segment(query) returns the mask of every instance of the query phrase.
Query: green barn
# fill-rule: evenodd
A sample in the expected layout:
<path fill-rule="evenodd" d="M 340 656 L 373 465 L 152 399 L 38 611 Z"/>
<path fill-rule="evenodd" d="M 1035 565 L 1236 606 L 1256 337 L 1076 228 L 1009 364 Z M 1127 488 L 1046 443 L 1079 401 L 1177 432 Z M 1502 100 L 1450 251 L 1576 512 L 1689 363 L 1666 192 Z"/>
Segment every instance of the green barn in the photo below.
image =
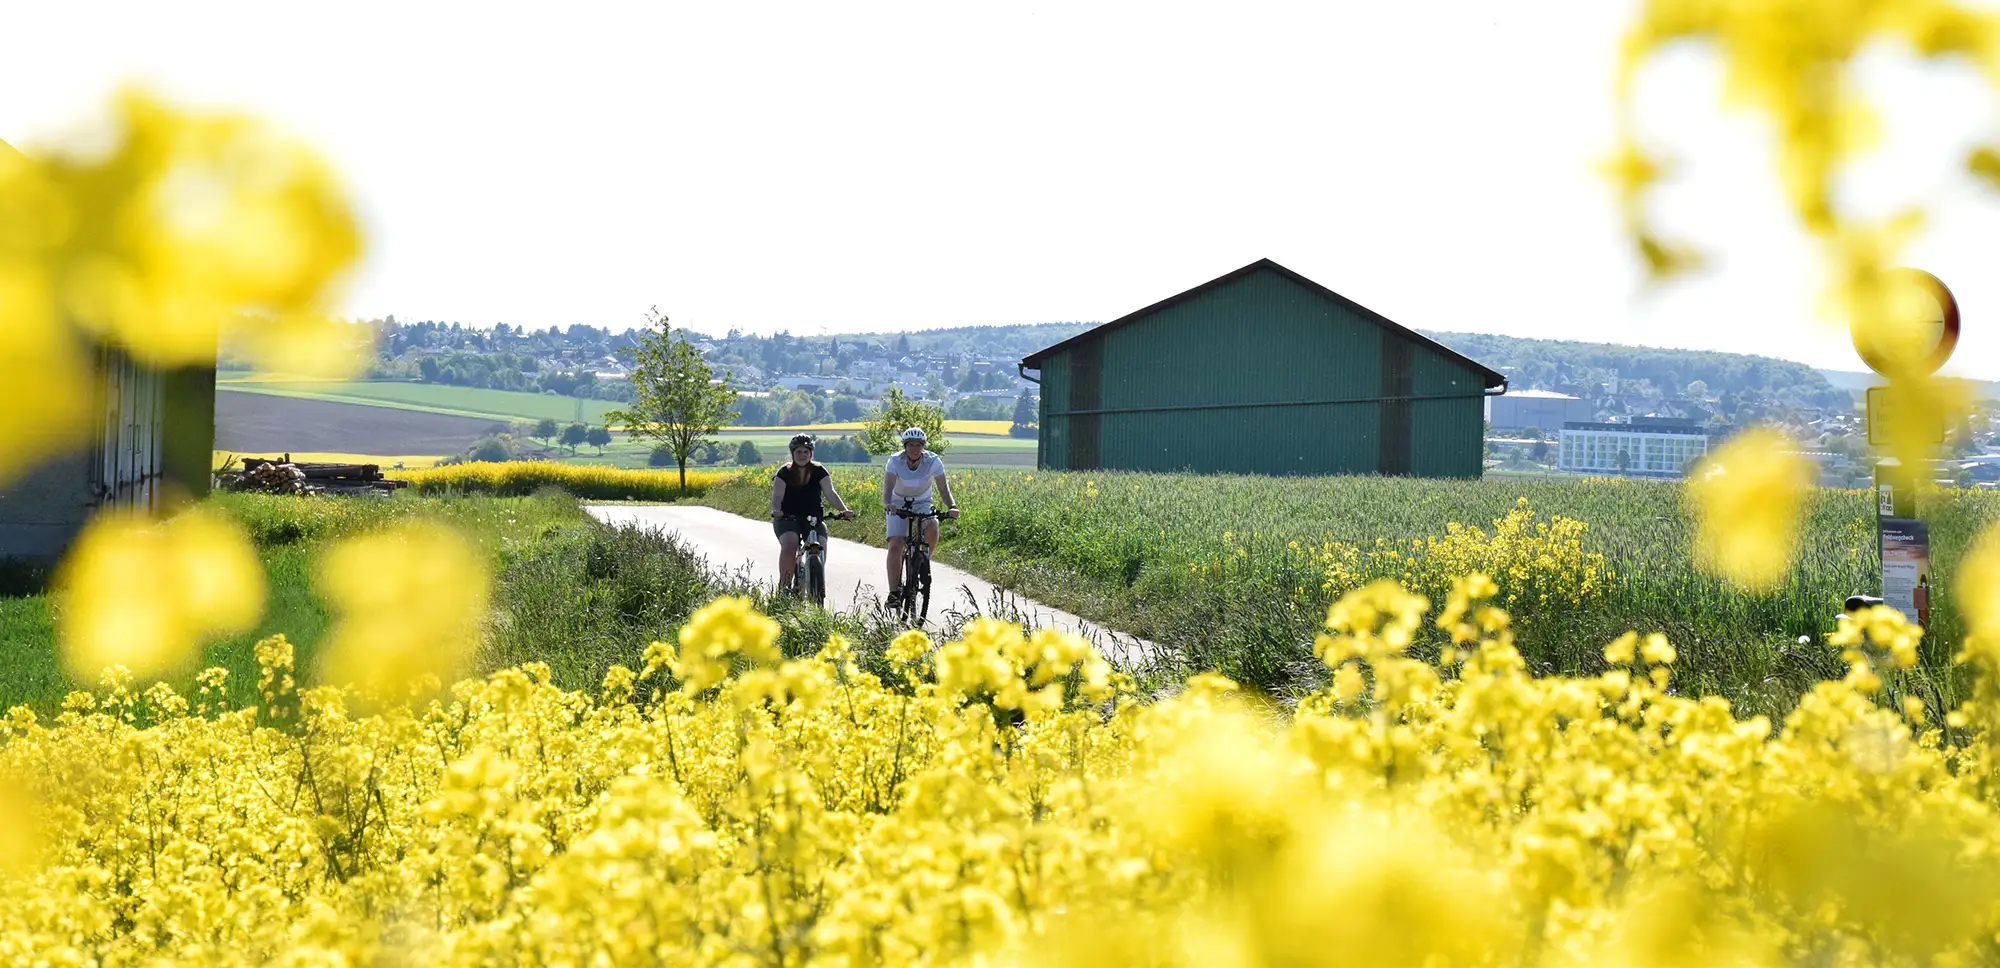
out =
<path fill-rule="evenodd" d="M 1505 392 L 1504 376 L 1266 258 L 1030 355 L 1019 362 L 1023 375 L 1041 383 L 1038 467 L 1051 470 L 1099 469 L 1288 475 L 1361 474 L 1472 478 L 1483 471 L 1484 397 Z"/>

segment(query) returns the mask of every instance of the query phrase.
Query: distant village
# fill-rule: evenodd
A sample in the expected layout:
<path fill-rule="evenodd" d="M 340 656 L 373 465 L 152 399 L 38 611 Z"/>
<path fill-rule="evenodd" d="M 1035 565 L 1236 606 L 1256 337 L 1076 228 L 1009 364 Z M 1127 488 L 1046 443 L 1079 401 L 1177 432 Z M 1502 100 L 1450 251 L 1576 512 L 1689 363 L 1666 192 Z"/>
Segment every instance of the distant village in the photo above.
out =
<path fill-rule="evenodd" d="M 1540 388 L 1511 389 L 1488 401 L 1488 469 L 1546 469 L 1575 474 L 1676 478 L 1687 474 L 1696 461 L 1738 429 L 1720 411 L 1721 400 L 1698 380 L 1665 397 L 1622 383 L 1614 370 L 1588 397 Z M 1796 403 L 1762 415 L 1763 422 L 1777 424 L 1801 444 L 1796 454 L 1814 462 L 1821 486 L 1865 487 L 1873 474 L 1865 405 L 1857 400 L 1846 407 Z M 1934 461 L 1930 474 L 1938 484 L 2000 490 L 2000 407 L 1992 400 L 1977 401 L 1959 426 L 1947 428 L 1947 457 Z"/>
<path fill-rule="evenodd" d="M 1794 437 L 1826 486 L 1864 486 L 1872 473 L 1864 407 L 1852 388 L 1833 388 L 1814 375 L 1815 391 L 1716 390 L 1700 379 L 1681 382 L 1671 373 L 1622 378 L 1618 372 L 1536 360 L 1497 367 L 1509 380 L 1508 391 L 1486 401 L 1485 466 L 1489 471 L 1675 478 L 1740 427 L 1754 422 L 1775 424 Z M 956 419 L 1011 419 L 1031 433 L 1037 385 L 1019 372 L 1023 355 L 1088 328 L 1084 323 L 1039 326 L 969 328 L 953 339 L 929 334 L 814 336 L 685 333 L 719 375 L 739 390 L 739 425 L 768 426 L 859 419 L 890 389 L 940 405 Z M 398 323 L 392 318 L 378 325 L 380 353 L 369 376 L 623 401 L 630 396 L 628 360 L 619 352 L 633 345 L 631 332 L 582 325 L 534 330 L 502 324 L 486 328 L 432 322 Z M 1983 400 L 1949 433 L 1947 457 L 1935 463 L 1932 476 L 1941 483 L 1970 487 L 2000 488 L 2000 415 L 1993 400 Z M 1448 343 L 1497 338 L 1435 334 Z M 1508 355 L 1481 344 L 1482 356 Z M 1778 363 L 1743 357 L 1753 367 Z M 1525 347 L 1550 341 L 1513 341 Z"/>
<path fill-rule="evenodd" d="M 1012 419 L 1024 395 L 1032 399 L 1036 385 L 1018 373 L 1019 352 L 979 346 L 912 349 L 908 335 L 881 338 L 750 336 L 732 331 L 724 336 L 684 333 L 718 374 L 740 392 L 743 424 L 759 425 L 857 419 L 893 387 L 909 397 L 936 403 L 957 419 Z M 403 324 L 391 318 L 380 325 L 379 354 L 368 376 L 621 401 L 629 399 L 629 359 L 620 351 L 633 347 L 633 334 L 584 325 L 534 330 L 499 324 L 490 329 L 426 322 Z"/>

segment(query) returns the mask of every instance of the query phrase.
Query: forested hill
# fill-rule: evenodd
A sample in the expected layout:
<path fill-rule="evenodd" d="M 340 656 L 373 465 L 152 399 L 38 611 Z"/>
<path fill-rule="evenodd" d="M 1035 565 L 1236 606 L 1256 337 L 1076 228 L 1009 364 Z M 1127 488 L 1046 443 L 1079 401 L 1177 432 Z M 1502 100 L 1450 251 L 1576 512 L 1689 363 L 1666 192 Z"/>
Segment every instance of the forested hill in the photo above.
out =
<path fill-rule="evenodd" d="M 1542 388 L 1587 397 L 1597 397 L 1614 375 L 1622 388 L 1650 392 L 1669 399 L 1689 396 L 1689 384 L 1696 384 L 1692 397 L 1757 399 L 1846 410 L 1853 405 L 1849 392 L 1830 383 L 1823 374 L 1806 364 L 1759 356 L 1712 351 L 1672 349 L 1468 333 L 1424 332 L 1426 336 L 1507 375 L 1512 389 Z"/>

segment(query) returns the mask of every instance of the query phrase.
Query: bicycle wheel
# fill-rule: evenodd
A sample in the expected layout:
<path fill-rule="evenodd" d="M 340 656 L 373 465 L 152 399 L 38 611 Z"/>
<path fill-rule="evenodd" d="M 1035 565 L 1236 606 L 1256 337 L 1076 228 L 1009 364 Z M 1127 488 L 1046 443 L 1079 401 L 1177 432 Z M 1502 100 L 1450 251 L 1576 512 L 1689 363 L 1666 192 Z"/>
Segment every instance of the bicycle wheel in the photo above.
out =
<path fill-rule="evenodd" d="M 917 616 L 916 601 L 919 590 L 917 556 L 922 553 L 914 548 L 905 556 L 902 596 L 899 606 L 899 617 L 904 624 L 911 625 Z"/>
<path fill-rule="evenodd" d="M 814 605 L 823 607 L 825 598 L 825 579 L 823 561 L 817 556 L 808 556 L 806 564 L 808 571 L 806 579 L 807 594 Z"/>
<path fill-rule="evenodd" d="M 916 576 L 914 584 L 907 586 L 915 589 L 914 593 L 908 596 L 913 602 L 913 624 L 920 625 L 927 619 L 929 601 L 931 596 L 931 585 L 930 562 L 928 552 L 920 548 L 915 554 L 912 566 Z"/>

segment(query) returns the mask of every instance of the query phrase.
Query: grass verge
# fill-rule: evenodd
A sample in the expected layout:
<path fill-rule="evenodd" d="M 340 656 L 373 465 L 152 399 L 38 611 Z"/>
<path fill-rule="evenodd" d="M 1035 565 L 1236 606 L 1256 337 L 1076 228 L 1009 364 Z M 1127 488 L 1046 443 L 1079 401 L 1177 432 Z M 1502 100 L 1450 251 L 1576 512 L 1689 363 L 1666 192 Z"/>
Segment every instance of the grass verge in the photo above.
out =
<path fill-rule="evenodd" d="M 470 538 L 488 558 L 494 578 L 493 606 L 472 674 L 527 662 L 547 663 L 557 684 L 569 689 L 595 689 L 613 663 L 637 668 L 650 641 L 671 641 L 692 611 L 721 593 L 747 595 L 781 624 L 781 646 L 788 655 L 810 655 L 834 632 L 847 637 L 863 667 L 887 676 L 885 649 L 898 630 L 879 614 L 835 615 L 771 593 L 741 575 L 723 574 L 671 537 L 644 529 L 607 527 L 583 513 L 571 495 L 551 488 L 523 497 L 467 495 L 303 499 L 262 495 L 217 495 L 209 501 L 242 523 L 257 549 L 270 593 L 265 614 L 252 632 L 208 644 L 198 659 L 162 677 L 185 695 L 192 694 L 195 673 L 210 666 L 226 668 L 231 701 L 255 704 L 255 642 L 282 633 L 294 644 L 301 681 L 314 684 L 320 643 L 334 619 L 315 591 L 314 566 L 331 543 L 413 515 L 440 521 Z M 0 710 L 24 704 L 43 717 L 56 714 L 67 691 L 95 684 L 70 680 L 58 659 L 55 626 L 57 603 L 42 593 L 0 595 Z M 941 631 L 954 634 L 960 618 Z"/>

